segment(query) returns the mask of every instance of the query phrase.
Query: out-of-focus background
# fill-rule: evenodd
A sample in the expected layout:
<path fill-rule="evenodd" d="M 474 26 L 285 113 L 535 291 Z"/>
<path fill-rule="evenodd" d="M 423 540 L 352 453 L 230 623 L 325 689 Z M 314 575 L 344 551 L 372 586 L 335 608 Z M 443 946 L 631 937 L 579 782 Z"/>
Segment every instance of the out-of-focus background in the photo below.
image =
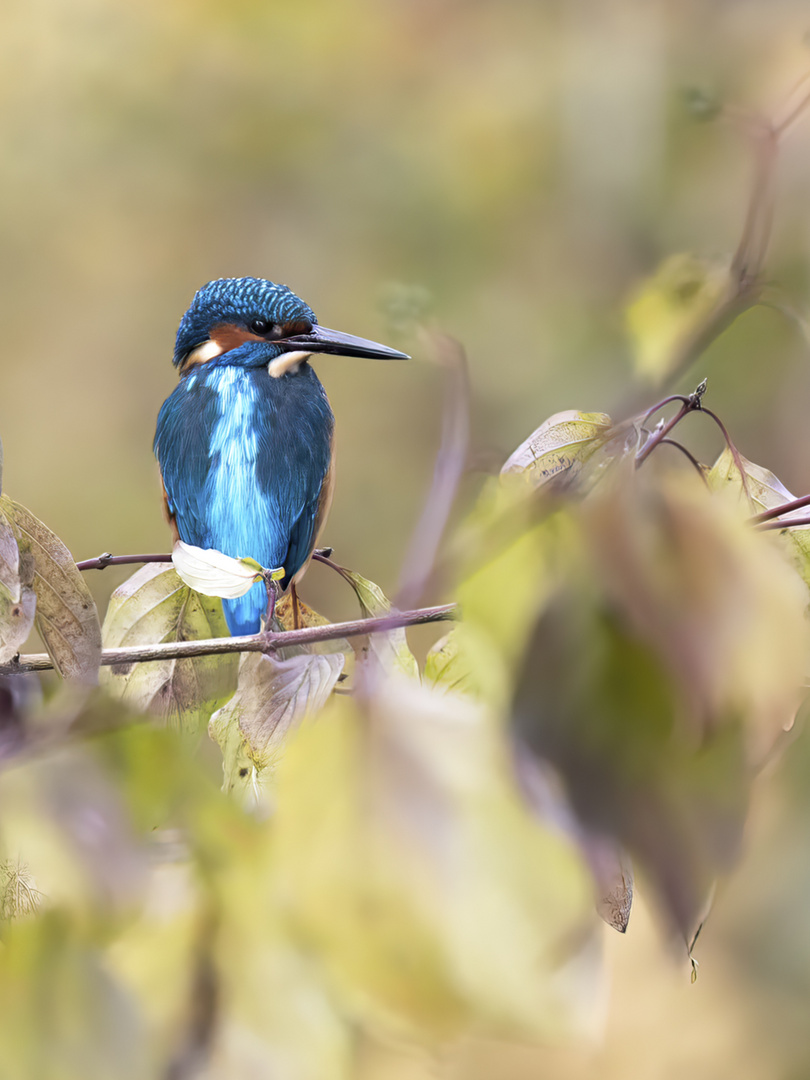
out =
<path fill-rule="evenodd" d="M 739 238 L 751 171 L 749 149 L 735 124 L 709 117 L 717 103 L 772 113 L 810 68 L 810 10 L 799 0 L 615 0 L 395 0 L 197 1 L 30 0 L 4 10 L 0 38 L 0 341 L 0 430 L 5 450 L 4 488 L 59 533 L 79 560 L 99 553 L 167 550 L 152 443 L 157 408 L 176 382 L 170 359 L 177 322 L 196 288 L 213 277 L 256 274 L 287 283 L 310 303 L 325 325 L 411 348 L 390 314 L 411 304 L 467 345 L 473 383 L 475 464 L 493 470 L 547 415 L 564 408 L 611 411 L 629 396 L 631 373 L 622 309 L 635 284 L 670 253 L 691 250 L 723 259 Z M 720 893 L 699 948 L 700 978 L 691 986 L 682 953 L 666 944 L 642 899 L 623 940 L 605 930 L 614 980 L 603 1041 L 551 1051 L 475 1044 L 457 1071 L 468 1080 L 524 1080 L 536 1076 L 797 1078 L 810 1073 L 810 745 L 802 733 L 785 761 L 759 784 L 744 861 Z M 413 364 L 387 364 L 326 357 L 316 362 L 338 418 L 339 486 L 326 536 L 340 560 L 391 589 L 431 470 L 440 419 L 440 375 L 416 352 Z M 697 365 L 684 388 L 709 375 L 709 398 L 746 456 L 773 469 L 792 491 L 810 491 L 810 356 L 799 325 L 772 307 L 746 314 Z M 782 149 L 775 234 L 767 271 L 786 307 L 800 314 L 807 306 L 810 205 L 810 119 L 793 130 Z M 316 566 L 304 586 L 305 598 L 335 616 L 348 614 L 346 599 Z M 100 606 L 123 575 L 109 571 L 92 579 Z M 696 446 L 709 460 L 720 446 L 696 434 Z M 407 1059 L 398 1059 L 396 1077 L 409 1076 Z"/>

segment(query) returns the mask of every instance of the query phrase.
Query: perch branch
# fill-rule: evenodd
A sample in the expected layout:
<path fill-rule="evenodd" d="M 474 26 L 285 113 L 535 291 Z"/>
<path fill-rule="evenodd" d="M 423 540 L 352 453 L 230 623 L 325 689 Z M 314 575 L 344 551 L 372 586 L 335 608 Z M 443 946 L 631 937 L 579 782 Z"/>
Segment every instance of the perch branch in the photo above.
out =
<path fill-rule="evenodd" d="M 153 563 L 169 563 L 173 560 L 171 553 L 143 554 L 116 556 L 108 552 L 95 558 L 82 561 L 76 564 L 78 570 L 83 571 L 93 569 L 104 569 L 109 566 L 115 565 Z"/>
<path fill-rule="evenodd" d="M 444 621 L 451 621 L 459 617 L 458 605 L 450 604 L 395 613 L 383 617 L 363 619 L 286 631 L 270 632 L 238 637 L 180 642 L 169 642 L 146 646 L 135 646 L 104 650 L 101 659 L 102 666 L 123 665 L 159 660 L 179 659 L 218 654 L 252 652 L 271 653 L 288 646 L 312 644 L 331 640 L 387 631 L 398 628 Z M 0 676 L 52 669 L 53 665 L 47 654 L 28 654 L 0 666 Z"/>

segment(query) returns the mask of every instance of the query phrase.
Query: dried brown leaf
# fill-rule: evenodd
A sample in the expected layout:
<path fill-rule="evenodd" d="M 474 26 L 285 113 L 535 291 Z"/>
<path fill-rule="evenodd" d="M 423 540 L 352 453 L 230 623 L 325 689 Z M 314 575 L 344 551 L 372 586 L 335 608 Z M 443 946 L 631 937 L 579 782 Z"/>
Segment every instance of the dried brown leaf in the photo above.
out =
<path fill-rule="evenodd" d="M 36 596 L 35 623 L 56 669 L 62 677 L 92 683 L 97 681 L 101 656 L 101 631 L 95 602 L 72 556 L 62 541 L 26 508 L 3 495 L 0 499 L 0 507 L 12 524 L 22 554 L 33 558 L 33 589 Z"/>

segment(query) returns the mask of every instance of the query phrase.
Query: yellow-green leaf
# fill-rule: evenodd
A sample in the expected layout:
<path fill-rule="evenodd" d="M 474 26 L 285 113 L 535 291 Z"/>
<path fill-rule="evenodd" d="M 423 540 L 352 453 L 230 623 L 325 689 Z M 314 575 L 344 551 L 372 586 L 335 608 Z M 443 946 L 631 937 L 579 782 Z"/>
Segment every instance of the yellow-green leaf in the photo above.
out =
<path fill-rule="evenodd" d="M 730 450 L 726 448 L 707 474 L 707 480 L 713 491 L 736 493 L 739 499 L 747 498 L 752 515 L 769 510 L 793 501 L 795 497 L 771 471 L 755 464 L 740 455 L 742 473 Z M 792 526 L 792 520 L 807 517 L 810 507 L 801 507 L 778 518 L 785 528 L 777 530 L 781 538 L 787 543 L 796 566 L 805 583 L 810 587 L 810 526 Z"/>
<path fill-rule="evenodd" d="M 153 644 L 166 641 L 188 641 L 229 636 L 220 599 L 199 595 L 183 583 L 174 569 L 161 564 L 147 564 L 116 590 L 111 599 L 103 629 L 105 648 Z M 101 682 L 105 688 L 135 710 L 150 712 L 166 719 L 167 723 L 186 731 L 197 732 L 234 691 L 239 660 L 237 654 L 228 654 L 122 665 L 104 669 Z"/>
<path fill-rule="evenodd" d="M 710 488 L 718 493 L 731 492 L 737 494 L 741 498 L 747 497 L 750 502 L 752 515 L 771 509 L 791 501 L 795 498 L 772 472 L 738 455 L 742 472 L 730 449 L 726 447 L 712 467 L 705 475 Z M 806 515 L 806 510 L 797 512 Z"/>
<path fill-rule="evenodd" d="M 478 683 L 474 676 L 474 663 L 469 651 L 465 649 L 462 628 L 456 627 L 437 641 L 427 654 L 424 670 L 424 681 L 440 690 L 463 693 L 477 691 Z"/>
<path fill-rule="evenodd" d="M 340 654 L 321 654 L 299 655 L 283 660 L 256 652 L 242 655 L 236 692 L 229 702 L 211 718 L 209 730 L 212 737 L 219 745 L 223 753 L 225 790 L 248 786 L 265 779 L 274 769 L 288 732 L 308 715 L 317 713 L 327 701 L 344 666 L 344 657 Z"/>
<path fill-rule="evenodd" d="M 544 824 L 553 823 L 575 842 L 590 868 L 594 881 L 594 896 L 596 911 L 605 922 L 620 933 L 624 933 L 628 925 L 633 899 L 633 873 L 631 860 L 619 844 L 602 830 L 588 829 L 573 812 L 560 786 L 558 774 L 524 751 L 519 743 L 514 749 L 515 765 L 521 788 L 529 804 Z"/>
<path fill-rule="evenodd" d="M 729 275 L 727 266 L 710 263 L 692 254 L 683 253 L 674 255 L 665 260 L 651 277 L 641 283 L 631 298 L 626 311 L 626 323 L 634 348 L 634 361 L 637 372 L 652 382 L 661 382 L 677 366 L 679 359 L 692 343 L 698 343 L 707 324 L 729 293 Z"/>
<path fill-rule="evenodd" d="M 387 631 L 369 635 L 369 646 L 373 654 L 386 671 L 399 673 L 418 680 L 419 676 L 418 664 L 408 646 L 406 634 L 404 628 L 397 628 Z M 356 594 L 364 617 L 369 618 L 383 617 L 391 613 L 393 609 L 389 600 L 378 586 L 354 571 L 341 567 L 341 574 L 352 586 Z"/>
<path fill-rule="evenodd" d="M 101 632 L 95 602 L 72 556 L 61 540 L 26 508 L 3 495 L 0 499 L 0 507 L 11 523 L 16 535 L 21 553 L 33 559 L 33 588 L 36 595 L 35 623 L 56 669 L 62 677 L 87 682 L 97 681 L 101 655 Z"/>
<path fill-rule="evenodd" d="M 808 642 L 804 611 L 806 596 L 798 576 L 773 538 L 753 531 L 736 507 L 715 496 L 692 474 L 647 474 L 629 470 L 611 490 L 600 490 L 568 513 L 574 534 L 555 565 L 555 586 L 545 599 L 523 660 L 513 703 L 517 737 L 563 776 L 574 809 L 588 831 L 610 835 L 645 866 L 678 930 L 693 933 L 716 875 L 730 866 L 738 853 L 752 773 L 792 720 L 799 703 Z"/>
<path fill-rule="evenodd" d="M 594 453 L 615 437 L 616 432 L 610 417 L 602 413 L 587 413 L 569 409 L 551 416 L 513 452 L 501 470 L 501 478 L 508 483 L 519 480 L 534 488 L 548 485 L 557 490 L 571 487 L 580 475 L 585 464 Z"/>

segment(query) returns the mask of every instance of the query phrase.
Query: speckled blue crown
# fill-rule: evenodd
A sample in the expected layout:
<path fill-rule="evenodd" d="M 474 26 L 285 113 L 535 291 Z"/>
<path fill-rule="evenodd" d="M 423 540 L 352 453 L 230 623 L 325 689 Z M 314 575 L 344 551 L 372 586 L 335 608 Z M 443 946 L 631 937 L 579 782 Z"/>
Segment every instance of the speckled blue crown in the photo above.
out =
<path fill-rule="evenodd" d="M 198 290 L 179 325 L 175 346 L 173 362 L 177 367 L 189 352 L 208 339 L 211 328 L 220 323 L 247 325 L 254 319 L 262 319 L 275 324 L 304 320 L 317 323 L 313 310 L 285 285 L 258 278 L 244 277 L 218 279 L 210 282 Z"/>

